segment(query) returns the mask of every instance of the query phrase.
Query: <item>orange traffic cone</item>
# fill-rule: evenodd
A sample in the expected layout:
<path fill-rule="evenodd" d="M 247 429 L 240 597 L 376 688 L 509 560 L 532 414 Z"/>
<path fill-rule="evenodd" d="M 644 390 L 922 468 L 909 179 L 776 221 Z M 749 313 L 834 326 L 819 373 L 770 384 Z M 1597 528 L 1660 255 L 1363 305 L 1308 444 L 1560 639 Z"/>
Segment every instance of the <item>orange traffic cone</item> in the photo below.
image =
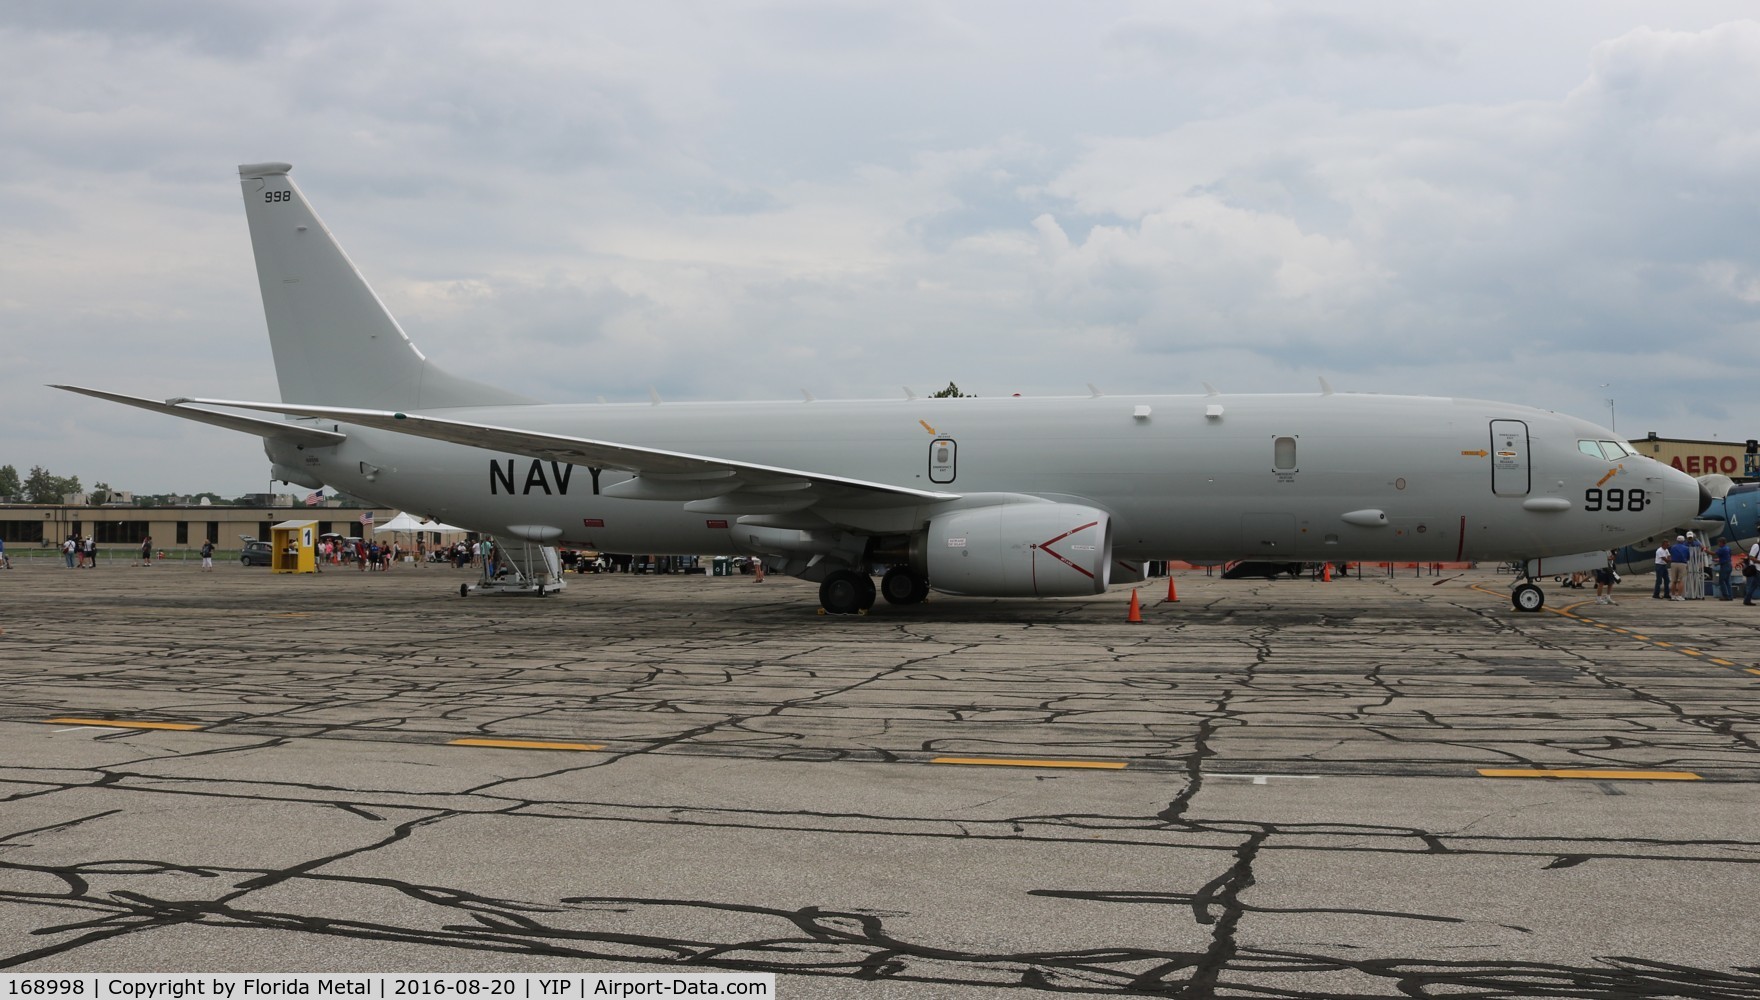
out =
<path fill-rule="evenodd" d="M 1332 578 L 1332 567 L 1329 561 L 1323 564 L 1322 578 L 1322 582 L 1331 582 Z"/>
<path fill-rule="evenodd" d="M 1166 602 L 1171 603 L 1178 602 L 1174 578 L 1170 572 L 1168 578 L 1168 589 Z"/>
<path fill-rule="evenodd" d="M 1127 623 L 1141 623 L 1142 619 L 1137 589 L 1133 589 L 1127 619 Z"/>

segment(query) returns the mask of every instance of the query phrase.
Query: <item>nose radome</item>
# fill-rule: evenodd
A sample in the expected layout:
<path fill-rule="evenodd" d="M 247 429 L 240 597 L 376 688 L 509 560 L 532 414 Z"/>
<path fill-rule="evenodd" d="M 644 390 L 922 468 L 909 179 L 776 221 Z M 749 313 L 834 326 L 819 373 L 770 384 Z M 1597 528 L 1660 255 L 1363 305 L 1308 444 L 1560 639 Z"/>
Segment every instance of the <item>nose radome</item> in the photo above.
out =
<path fill-rule="evenodd" d="M 1698 517 L 1712 502 L 1713 498 L 1703 484 L 1693 477 L 1677 469 L 1658 463 L 1662 479 L 1665 502 L 1660 512 L 1664 515 L 1662 526 L 1665 530 L 1684 525 Z"/>

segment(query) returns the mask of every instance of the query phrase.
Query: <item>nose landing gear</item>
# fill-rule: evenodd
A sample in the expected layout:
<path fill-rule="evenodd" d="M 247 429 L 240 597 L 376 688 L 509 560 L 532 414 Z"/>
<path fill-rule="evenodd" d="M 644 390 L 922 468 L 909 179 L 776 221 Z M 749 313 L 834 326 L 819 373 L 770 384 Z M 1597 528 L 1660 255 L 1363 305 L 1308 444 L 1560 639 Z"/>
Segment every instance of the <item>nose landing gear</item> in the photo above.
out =
<path fill-rule="evenodd" d="M 1542 589 L 1529 576 L 1514 586 L 1511 596 L 1515 610 L 1528 613 L 1538 612 L 1544 607 L 1545 599 Z"/>

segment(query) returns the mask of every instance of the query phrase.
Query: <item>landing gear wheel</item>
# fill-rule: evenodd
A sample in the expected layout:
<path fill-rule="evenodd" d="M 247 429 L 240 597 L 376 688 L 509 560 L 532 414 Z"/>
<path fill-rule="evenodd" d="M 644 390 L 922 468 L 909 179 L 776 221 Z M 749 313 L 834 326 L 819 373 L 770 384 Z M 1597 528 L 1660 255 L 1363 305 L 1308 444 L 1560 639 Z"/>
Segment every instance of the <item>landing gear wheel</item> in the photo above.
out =
<path fill-rule="evenodd" d="M 1512 594 L 1512 601 L 1514 608 L 1518 611 L 1531 613 L 1540 611 L 1544 604 L 1544 594 L 1540 587 L 1532 583 L 1523 583 L 1515 588 Z"/>
<path fill-rule="evenodd" d="M 874 599 L 874 586 L 870 578 L 852 571 L 839 570 L 830 573 L 820 585 L 820 600 L 822 608 L 829 614 L 856 614 L 871 606 Z"/>
<path fill-rule="evenodd" d="M 927 583 L 910 569 L 900 566 L 888 570 L 881 579 L 880 592 L 889 603 L 897 605 L 913 605 L 921 602 L 926 598 L 928 591 Z"/>

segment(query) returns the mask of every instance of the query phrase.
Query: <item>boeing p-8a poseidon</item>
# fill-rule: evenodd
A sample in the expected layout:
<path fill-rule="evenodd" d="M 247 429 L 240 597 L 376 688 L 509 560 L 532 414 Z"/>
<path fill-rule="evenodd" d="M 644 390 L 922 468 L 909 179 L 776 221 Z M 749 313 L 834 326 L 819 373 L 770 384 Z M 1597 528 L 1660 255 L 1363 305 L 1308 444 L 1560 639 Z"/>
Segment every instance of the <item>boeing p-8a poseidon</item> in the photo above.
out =
<path fill-rule="evenodd" d="M 1114 582 L 1138 581 L 1144 559 L 1521 561 L 1525 569 L 1511 595 L 1517 608 L 1536 611 L 1544 601 L 1535 576 L 1604 564 L 1608 550 L 1688 521 L 1705 506 L 1695 479 L 1637 454 L 1604 427 L 1549 411 L 1480 400 L 1348 394 L 957 398 L 769 403 L 549 404 L 444 372 L 417 350 L 289 178 L 289 164 L 260 162 L 239 169 L 282 403 L 179 398 L 165 403 L 85 388 L 61 388 L 260 435 L 278 480 L 344 492 L 503 538 L 631 553 L 757 555 L 776 570 L 818 582 L 825 611 L 850 614 L 871 608 L 878 592 L 897 605 L 919 602 L 928 591 L 1003 597 L 1092 596 Z M 540 593 L 559 586 L 552 549 L 534 574 Z M 235 412 L 241 408 L 283 414 L 279 419 Z"/>

